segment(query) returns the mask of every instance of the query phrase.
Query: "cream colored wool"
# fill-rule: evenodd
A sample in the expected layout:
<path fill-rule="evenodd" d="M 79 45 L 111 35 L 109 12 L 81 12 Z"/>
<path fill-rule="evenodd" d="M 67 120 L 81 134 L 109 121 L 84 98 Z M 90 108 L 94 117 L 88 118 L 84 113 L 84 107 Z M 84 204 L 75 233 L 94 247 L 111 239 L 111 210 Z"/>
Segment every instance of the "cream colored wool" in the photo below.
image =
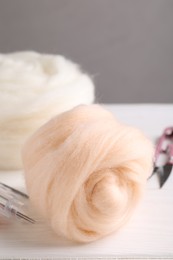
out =
<path fill-rule="evenodd" d="M 81 242 L 89 242 L 100 238 L 118 229 L 128 220 L 132 213 L 143 192 L 147 178 L 152 172 L 153 147 L 150 141 L 137 129 L 124 125 L 116 120 L 112 114 L 104 109 L 97 105 L 91 105 L 89 106 L 79 106 L 54 118 L 38 130 L 26 143 L 23 150 L 23 158 L 25 173 L 27 187 L 31 201 L 40 212 L 42 216 L 50 222 L 52 227 L 57 234 Z"/>
<path fill-rule="evenodd" d="M 81 71 L 77 65 L 61 56 L 55 55 L 40 54 L 33 52 L 17 52 L 19 53 L 4 54 L 0 54 L 0 103 L 1 107 L 0 112 L 0 169 L 18 169 L 22 166 L 20 153 L 22 145 L 29 136 L 39 127 L 52 117 L 60 113 L 70 109 L 79 104 L 89 104 L 93 102 L 94 98 L 94 86 L 89 76 L 81 72 Z"/>

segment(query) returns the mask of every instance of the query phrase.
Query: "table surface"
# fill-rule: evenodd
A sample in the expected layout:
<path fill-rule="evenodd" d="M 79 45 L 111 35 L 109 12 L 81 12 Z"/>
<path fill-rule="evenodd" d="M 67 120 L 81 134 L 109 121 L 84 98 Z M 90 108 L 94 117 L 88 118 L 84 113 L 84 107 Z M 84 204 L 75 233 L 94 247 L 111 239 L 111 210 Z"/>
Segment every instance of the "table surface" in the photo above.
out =
<path fill-rule="evenodd" d="M 144 258 L 161 257 L 165 258 L 168 257 L 173 258 L 173 175 L 172 173 L 162 190 L 155 186 L 156 180 L 148 183 L 147 189 L 143 199 L 132 218 L 127 225 L 118 232 L 98 241 L 88 244 L 81 245 L 77 244 L 73 244 L 60 238 L 57 238 L 50 228 L 43 224 L 28 225 L 18 224 L 13 224 L 9 225 L 3 224 L 0 225 L 0 259 L 19 258 L 59 258 L 71 257 L 94 258 L 98 257 L 109 258 L 124 258 L 132 257 L 136 258 L 140 257 Z M 173 125 L 173 105 L 156 104 L 158 105 L 146 104 L 148 105 L 105 105 L 106 108 L 111 111 L 117 118 L 126 123 L 139 128 L 150 138 L 154 141 L 161 133 L 165 127 Z M 24 181 L 22 172 L 0 172 L 0 181 L 25 191 Z"/>

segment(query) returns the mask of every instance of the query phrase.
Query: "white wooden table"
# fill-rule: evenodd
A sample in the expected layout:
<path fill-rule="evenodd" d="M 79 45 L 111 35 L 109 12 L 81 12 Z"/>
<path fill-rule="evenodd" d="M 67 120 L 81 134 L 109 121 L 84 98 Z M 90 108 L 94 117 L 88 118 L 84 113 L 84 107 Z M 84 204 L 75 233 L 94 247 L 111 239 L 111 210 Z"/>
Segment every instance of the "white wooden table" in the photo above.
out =
<path fill-rule="evenodd" d="M 49 259 L 66 258 L 64 259 L 79 257 L 83 259 L 91 258 L 95 259 L 101 257 L 105 259 L 124 258 L 142 259 L 157 258 L 173 258 L 173 172 L 161 190 L 148 184 L 147 190 L 144 198 L 129 223 L 117 233 L 109 236 L 99 241 L 85 245 L 73 244 L 56 237 L 54 233 L 46 225 L 26 225 L 18 224 L 6 225 L 0 224 L 0 259 L 15 259 L 20 258 L 31 259 Z M 173 105 L 154 105 L 107 105 L 105 106 L 117 116 L 120 120 L 137 127 L 144 131 L 153 141 L 159 136 L 165 127 L 173 125 Z M 0 181 L 22 190 L 25 190 L 22 172 L 0 172 Z"/>

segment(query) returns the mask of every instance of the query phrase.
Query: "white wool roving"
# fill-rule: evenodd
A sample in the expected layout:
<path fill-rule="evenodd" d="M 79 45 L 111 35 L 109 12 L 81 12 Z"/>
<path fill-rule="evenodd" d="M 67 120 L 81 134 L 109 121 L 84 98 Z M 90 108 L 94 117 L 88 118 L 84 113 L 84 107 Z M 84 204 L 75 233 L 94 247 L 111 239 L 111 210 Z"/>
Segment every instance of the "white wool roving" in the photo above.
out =
<path fill-rule="evenodd" d="M 90 77 L 81 71 L 78 65 L 61 56 L 57 55 L 40 54 L 35 52 L 27 51 L 29 52 L 19 52 L 7 54 L 0 54 L 0 102 L 1 106 L 0 115 L 0 169 L 19 169 L 22 167 L 21 156 L 21 148 L 27 138 L 39 127 L 53 116 L 70 109 L 79 104 L 91 104 L 94 100 L 94 86 Z"/>

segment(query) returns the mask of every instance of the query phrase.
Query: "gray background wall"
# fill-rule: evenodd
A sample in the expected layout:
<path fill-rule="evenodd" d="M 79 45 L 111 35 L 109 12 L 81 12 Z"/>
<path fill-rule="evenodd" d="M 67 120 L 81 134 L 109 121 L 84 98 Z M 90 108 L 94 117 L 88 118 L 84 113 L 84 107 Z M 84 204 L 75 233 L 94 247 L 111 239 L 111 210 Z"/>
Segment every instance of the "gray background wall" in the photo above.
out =
<path fill-rule="evenodd" d="M 83 69 L 87 71 L 93 76 L 96 86 L 97 101 L 104 102 L 129 103 L 133 102 L 137 103 L 144 102 L 173 102 L 173 0 L 0 0 L 0 52 L 10 52 L 18 50 L 34 50 L 42 52 L 58 53 L 64 55 L 69 58 L 82 65 Z"/>

